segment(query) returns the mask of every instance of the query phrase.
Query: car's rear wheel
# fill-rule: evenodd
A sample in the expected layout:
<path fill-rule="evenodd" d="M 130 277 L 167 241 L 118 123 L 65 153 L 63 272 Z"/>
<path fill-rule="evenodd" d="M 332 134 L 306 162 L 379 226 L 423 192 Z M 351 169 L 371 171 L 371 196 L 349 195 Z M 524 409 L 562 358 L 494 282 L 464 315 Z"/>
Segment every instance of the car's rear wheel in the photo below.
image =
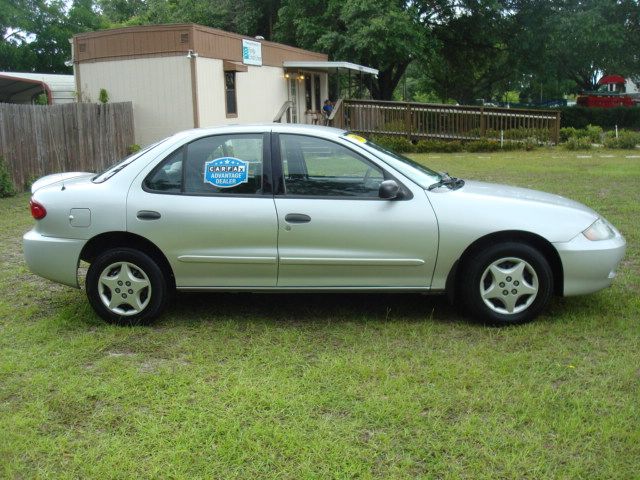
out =
<path fill-rule="evenodd" d="M 166 305 L 168 288 L 166 279 L 162 271 L 153 259 L 144 253 L 134 249 L 126 248 L 118 248 L 107 251 L 96 258 L 91 264 L 87 274 L 86 285 L 87 295 L 90 303 L 94 309 L 102 318 L 111 323 L 126 325 L 146 324 L 161 314 Z"/>
<path fill-rule="evenodd" d="M 489 246 L 463 263 L 460 288 L 461 298 L 468 313 L 481 320 L 503 325 L 524 323 L 533 320 L 549 303 L 553 290 L 553 275 L 548 262 L 538 250 L 529 245 L 515 242 L 506 242 Z"/>

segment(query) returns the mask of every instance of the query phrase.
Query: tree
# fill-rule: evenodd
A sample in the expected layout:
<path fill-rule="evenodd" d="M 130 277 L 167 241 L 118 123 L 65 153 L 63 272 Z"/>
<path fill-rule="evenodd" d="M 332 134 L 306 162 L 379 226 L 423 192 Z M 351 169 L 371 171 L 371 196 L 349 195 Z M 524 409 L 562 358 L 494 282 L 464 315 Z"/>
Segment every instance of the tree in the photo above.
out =
<path fill-rule="evenodd" d="M 550 1 L 520 0 L 513 4 L 519 29 L 512 44 L 511 56 L 521 63 L 521 71 L 542 79 L 571 80 L 578 90 L 594 90 L 602 73 L 618 73 L 629 77 L 640 73 L 640 58 L 636 53 L 640 45 L 640 33 L 639 22 L 640 8 L 637 0 L 554 0 Z"/>
<path fill-rule="evenodd" d="M 49 73 L 69 73 L 71 69 L 64 64 L 71 56 L 69 40 L 75 33 L 107 27 L 95 9 L 92 0 L 74 0 L 70 7 L 65 0 L 23 0 L 8 6 L 3 2 L 0 11 L 0 27 L 3 33 L 3 39 L 0 45 L 0 59 L 5 67 L 10 70 L 22 70 Z"/>
<path fill-rule="evenodd" d="M 433 32 L 438 42 L 436 54 L 426 66 L 426 73 L 431 79 L 431 83 L 438 94 L 443 100 L 454 98 L 460 103 L 470 103 L 478 99 L 494 98 L 509 90 L 509 85 L 515 80 L 517 70 L 509 55 L 510 40 L 514 28 L 512 15 L 507 11 L 503 3 L 492 0 L 466 0 L 458 3 L 456 8 L 449 11 L 449 18 L 435 26 Z"/>
<path fill-rule="evenodd" d="M 328 52 L 331 59 L 351 61 L 379 69 L 379 77 L 372 82 L 371 91 L 373 98 L 387 100 L 392 98 L 393 92 L 410 63 L 415 59 L 428 57 L 432 49 L 430 33 L 423 20 L 428 16 L 423 13 L 426 2 L 408 2 L 400 0 L 285 0 L 280 10 L 275 39 L 283 42 L 297 45 L 307 49 Z"/>

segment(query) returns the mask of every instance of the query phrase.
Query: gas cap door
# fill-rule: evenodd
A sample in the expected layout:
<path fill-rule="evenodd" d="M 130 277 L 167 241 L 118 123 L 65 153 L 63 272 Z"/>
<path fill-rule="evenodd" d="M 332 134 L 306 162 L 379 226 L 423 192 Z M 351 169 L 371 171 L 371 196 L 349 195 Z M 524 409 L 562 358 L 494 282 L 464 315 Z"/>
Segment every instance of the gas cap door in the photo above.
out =
<path fill-rule="evenodd" d="M 89 227 L 91 223 L 91 213 L 90 209 L 82 208 L 75 208 L 70 210 L 69 217 L 69 222 L 72 227 Z"/>

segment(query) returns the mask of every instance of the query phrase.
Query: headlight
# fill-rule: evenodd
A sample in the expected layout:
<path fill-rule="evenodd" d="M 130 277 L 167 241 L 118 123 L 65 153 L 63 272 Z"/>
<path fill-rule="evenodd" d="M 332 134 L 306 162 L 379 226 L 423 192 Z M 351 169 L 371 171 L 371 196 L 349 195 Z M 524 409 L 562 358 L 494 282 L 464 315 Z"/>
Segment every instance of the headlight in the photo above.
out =
<path fill-rule="evenodd" d="M 614 230 L 610 227 L 606 221 L 601 218 L 594 222 L 591 226 L 582 232 L 587 239 L 594 241 L 598 241 L 605 240 L 613 238 L 615 234 Z"/>

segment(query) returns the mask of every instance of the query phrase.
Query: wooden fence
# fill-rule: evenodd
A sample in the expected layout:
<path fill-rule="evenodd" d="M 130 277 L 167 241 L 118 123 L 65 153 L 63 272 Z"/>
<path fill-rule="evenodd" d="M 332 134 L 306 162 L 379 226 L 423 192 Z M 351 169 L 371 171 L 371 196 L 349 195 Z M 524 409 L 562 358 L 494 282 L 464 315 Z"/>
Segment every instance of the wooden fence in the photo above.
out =
<path fill-rule="evenodd" d="M 16 187 L 20 190 L 26 188 L 31 181 L 46 174 L 68 171 L 101 171 L 125 156 L 128 149 L 134 142 L 134 125 L 132 103 L 97 104 L 82 103 L 47 106 L 4 104 L 0 104 L 0 155 L 7 161 Z"/>
<path fill-rule="evenodd" d="M 365 134 L 398 135 L 417 140 L 426 139 L 475 140 L 483 138 L 493 139 L 518 140 L 534 137 L 541 141 L 557 144 L 559 139 L 560 119 L 560 112 L 551 110 L 530 110 L 493 107 L 445 105 L 365 100 L 343 100 L 340 110 L 335 115 L 334 126 Z"/>

